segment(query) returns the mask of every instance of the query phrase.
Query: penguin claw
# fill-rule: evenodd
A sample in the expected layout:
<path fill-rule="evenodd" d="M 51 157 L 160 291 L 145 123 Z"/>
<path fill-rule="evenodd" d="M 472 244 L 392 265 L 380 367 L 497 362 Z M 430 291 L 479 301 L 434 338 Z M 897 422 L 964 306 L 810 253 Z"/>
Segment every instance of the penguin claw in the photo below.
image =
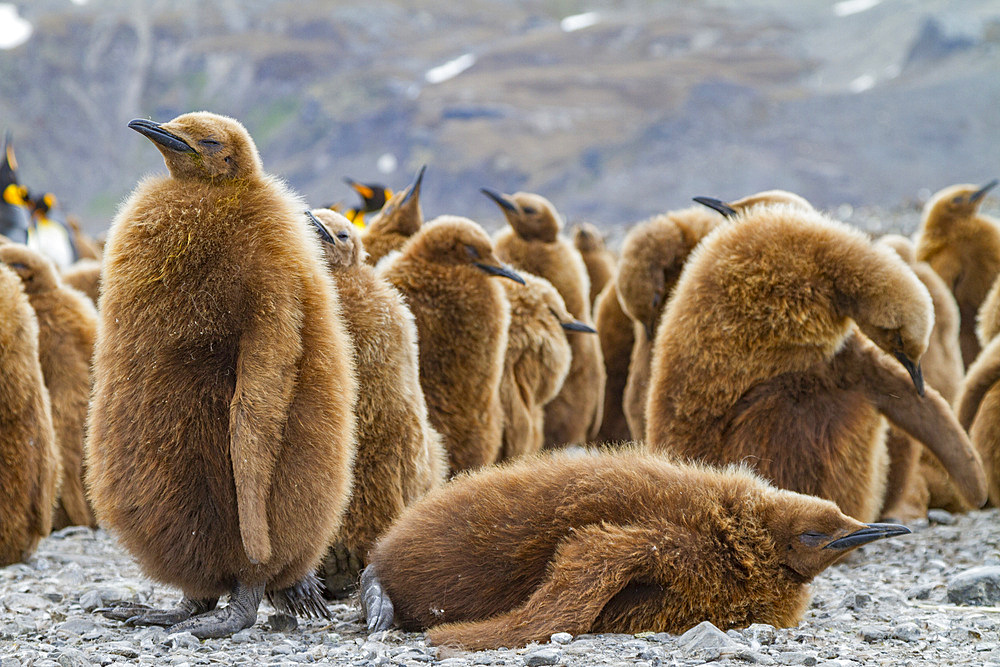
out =
<path fill-rule="evenodd" d="M 363 570 L 361 578 L 361 602 L 365 612 L 368 632 L 373 633 L 389 629 L 393 622 L 394 610 L 391 600 L 384 590 L 374 570 L 374 565 L 369 565 Z"/>
<path fill-rule="evenodd" d="M 174 609 L 157 609 L 144 604 L 124 601 L 111 602 L 108 606 L 95 609 L 93 613 L 99 613 L 109 619 L 122 622 L 126 625 L 135 626 L 157 625 L 166 627 L 174 625 L 189 618 L 193 615 L 209 611 L 215 607 L 217 599 L 196 600 L 185 597 Z"/>

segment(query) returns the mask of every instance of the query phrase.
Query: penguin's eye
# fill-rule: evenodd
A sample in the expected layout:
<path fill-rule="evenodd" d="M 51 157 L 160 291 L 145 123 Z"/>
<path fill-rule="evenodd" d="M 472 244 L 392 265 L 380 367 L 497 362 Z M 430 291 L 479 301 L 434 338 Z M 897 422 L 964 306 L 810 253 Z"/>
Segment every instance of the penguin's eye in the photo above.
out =
<path fill-rule="evenodd" d="M 344 231 L 343 231 L 336 233 L 336 238 L 342 242 L 346 242 L 350 237 L 349 233 Z"/>
<path fill-rule="evenodd" d="M 218 141 L 211 139 L 204 139 L 199 141 L 200 145 L 208 147 L 217 147 L 221 145 Z"/>
<path fill-rule="evenodd" d="M 955 197 L 952 200 L 954 204 L 962 204 L 964 201 L 964 197 L 960 195 Z"/>
<path fill-rule="evenodd" d="M 476 248 L 470 245 L 465 245 L 466 252 L 467 252 L 470 258 L 475 259 L 480 259 L 480 254 Z"/>
<path fill-rule="evenodd" d="M 527 206 L 522 208 L 522 210 L 524 214 L 531 215 L 537 213 L 537 209 L 533 207 Z"/>
<path fill-rule="evenodd" d="M 803 533 L 799 536 L 801 541 L 808 546 L 817 546 L 821 543 L 829 539 L 829 535 L 815 531 L 808 531 Z"/>

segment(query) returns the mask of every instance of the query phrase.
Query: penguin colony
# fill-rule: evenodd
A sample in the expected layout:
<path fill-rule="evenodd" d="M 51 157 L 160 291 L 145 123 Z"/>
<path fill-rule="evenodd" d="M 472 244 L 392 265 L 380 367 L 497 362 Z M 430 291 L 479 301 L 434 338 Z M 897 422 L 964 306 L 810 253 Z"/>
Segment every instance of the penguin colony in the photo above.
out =
<path fill-rule="evenodd" d="M 961 512 L 1000 498 L 1000 227 L 979 210 L 994 183 L 945 187 L 928 202 L 917 237 L 872 240 L 821 213 L 796 194 L 774 189 L 731 201 L 705 197 L 633 227 L 617 261 L 596 226 L 580 225 L 568 241 L 553 203 L 537 194 L 482 191 L 500 206 L 509 227 L 492 238 L 474 221 L 449 214 L 425 223 L 419 200 L 425 169 L 402 191 L 347 179 L 363 201 L 357 209 L 312 208 L 264 170 L 249 133 L 234 119 L 198 111 L 162 124 L 142 119 L 128 124 L 161 151 L 169 174 L 142 180 L 113 221 L 106 248 L 87 238 L 49 195 L 21 186 L 9 135 L 0 167 L 0 450 L 8 464 L 0 468 L 0 564 L 22 561 L 54 526 L 99 524 L 114 533 L 152 579 L 177 587 L 184 596 L 174 609 L 129 604 L 98 610 L 109 618 L 208 637 L 229 635 L 252 624 L 263 597 L 281 612 L 328 617 L 324 595 L 342 596 L 358 586 L 368 628 L 428 629 L 430 642 L 476 649 L 544 641 L 554 632 L 681 632 L 705 619 L 726 630 L 757 622 L 794 626 L 809 604 L 808 582 L 858 545 L 909 531 L 877 518 L 915 519 L 934 506 Z M 604 443 L 618 448 L 577 453 L 544 452 L 569 443 Z"/>

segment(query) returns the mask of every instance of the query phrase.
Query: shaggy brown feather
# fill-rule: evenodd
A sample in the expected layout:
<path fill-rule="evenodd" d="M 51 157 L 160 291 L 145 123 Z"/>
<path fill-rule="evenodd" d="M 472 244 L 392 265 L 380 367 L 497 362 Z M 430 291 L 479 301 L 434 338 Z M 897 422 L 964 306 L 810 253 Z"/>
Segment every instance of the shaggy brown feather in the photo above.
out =
<path fill-rule="evenodd" d="M 595 327 L 598 332 L 606 374 L 606 381 L 602 425 L 595 439 L 599 442 L 610 443 L 643 438 L 643 433 L 631 434 L 623 408 L 623 397 L 629 375 L 629 368 L 635 337 L 632 320 L 625 314 L 621 306 L 616 288 L 617 275 L 603 289 L 595 304 Z"/>

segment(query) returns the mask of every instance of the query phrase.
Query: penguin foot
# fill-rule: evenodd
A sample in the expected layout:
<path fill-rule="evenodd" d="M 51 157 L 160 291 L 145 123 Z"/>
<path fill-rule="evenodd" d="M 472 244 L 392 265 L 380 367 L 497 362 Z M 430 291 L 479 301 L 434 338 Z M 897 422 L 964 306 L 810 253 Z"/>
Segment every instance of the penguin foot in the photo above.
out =
<path fill-rule="evenodd" d="M 374 570 L 374 565 L 368 565 L 362 573 L 360 585 L 362 607 L 366 618 L 368 632 L 372 633 L 387 630 L 392 624 L 394 613 L 393 605 L 389 597 L 384 590 Z"/>
<path fill-rule="evenodd" d="M 338 543 L 331 546 L 326 555 L 323 562 L 324 581 L 330 597 L 334 599 L 349 597 L 356 589 L 358 577 L 363 567 L 363 562 L 359 552 L 342 543 Z"/>
<path fill-rule="evenodd" d="M 170 633 L 189 632 L 199 639 L 227 637 L 241 630 L 253 626 L 256 621 L 258 608 L 264 595 L 264 585 L 249 587 L 238 580 L 231 593 L 227 606 L 193 616 L 168 628 Z"/>
<path fill-rule="evenodd" d="M 311 572 L 293 586 L 277 591 L 265 593 L 269 602 L 279 612 L 306 618 L 321 618 L 332 620 L 333 616 L 330 612 L 323 596 L 323 586 L 315 573 Z"/>
<path fill-rule="evenodd" d="M 218 598 L 196 599 L 184 597 L 174 609 L 156 609 L 146 605 L 128 602 L 116 602 L 107 607 L 95 609 L 95 613 L 99 613 L 107 618 L 124 622 L 128 625 L 148 625 L 171 626 L 186 620 L 192 616 L 210 611 L 216 607 Z"/>

